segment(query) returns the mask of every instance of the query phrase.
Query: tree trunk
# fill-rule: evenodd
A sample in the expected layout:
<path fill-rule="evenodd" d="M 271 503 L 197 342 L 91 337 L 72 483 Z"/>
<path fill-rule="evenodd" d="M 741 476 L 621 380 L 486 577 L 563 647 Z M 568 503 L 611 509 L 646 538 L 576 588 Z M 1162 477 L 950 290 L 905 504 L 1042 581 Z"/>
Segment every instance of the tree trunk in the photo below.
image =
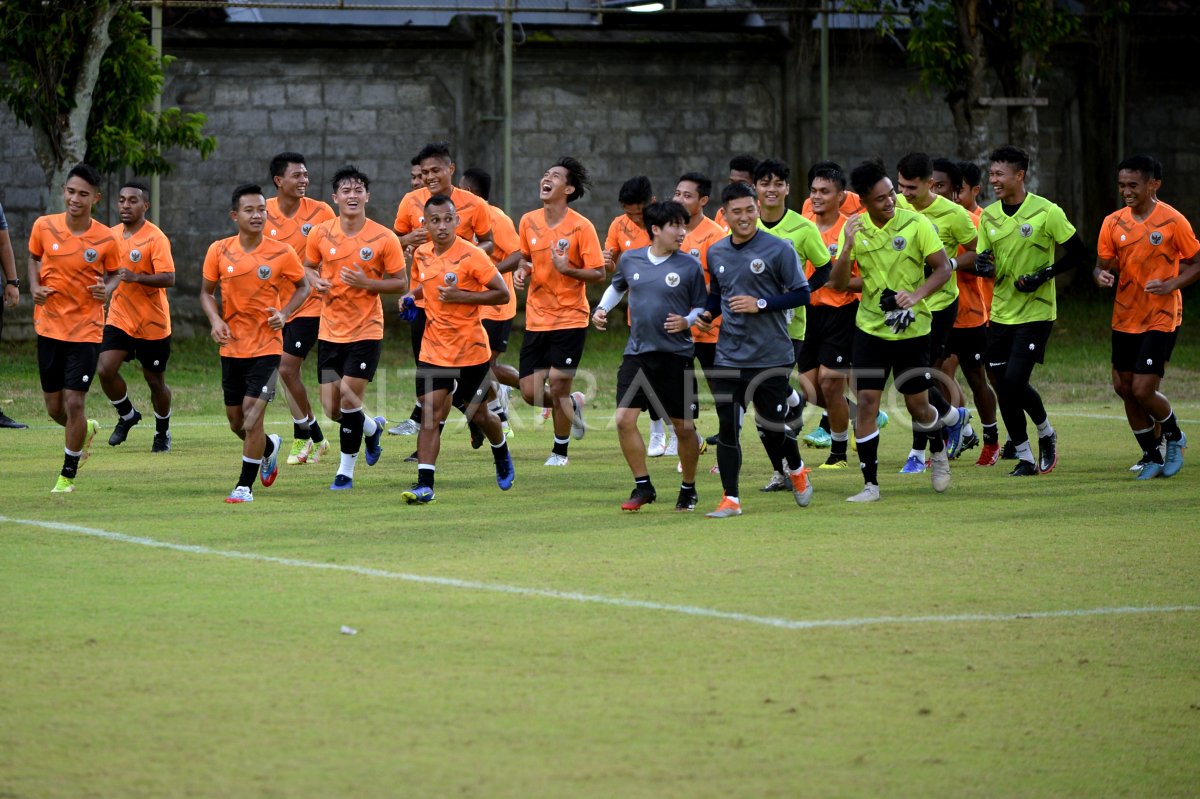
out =
<path fill-rule="evenodd" d="M 987 65 L 982 31 L 978 23 L 979 0 L 954 0 L 953 4 L 961 44 L 969 58 L 968 71 L 961 92 L 947 98 L 954 118 L 958 156 L 981 165 L 985 164 L 989 153 L 990 139 L 987 124 L 988 111 L 979 105 L 979 99 L 985 95 L 987 88 Z"/>
<path fill-rule="evenodd" d="M 820 101 L 813 74 L 819 52 L 819 44 L 813 28 L 814 16 L 810 13 L 790 13 L 788 17 L 788 26 L 791 42 L 786 61 L 785 89 L 784 152 L 792 170 L 792 190 L 789 204 L 799 210 L 810 188 L 800 182 L 805 179 L 809 166 L 820 159 Z"/>
<path fill-rule="evenodd" d="M 1028 155 L 1031 167 L 1026 175 L 1025 184 L 1027 190 L 1036 193 L 1038 185 L 1039 130 L 1037 109 L 1034 105 L 1010 106 L 1008 113 L 1010 140 L 1025 151 Z M 1039 85 L 1037 57 L 1029 52 L 1022 52 L 1015 82 L 1015 96 L 1032 101 L 1036 97 Z"/>

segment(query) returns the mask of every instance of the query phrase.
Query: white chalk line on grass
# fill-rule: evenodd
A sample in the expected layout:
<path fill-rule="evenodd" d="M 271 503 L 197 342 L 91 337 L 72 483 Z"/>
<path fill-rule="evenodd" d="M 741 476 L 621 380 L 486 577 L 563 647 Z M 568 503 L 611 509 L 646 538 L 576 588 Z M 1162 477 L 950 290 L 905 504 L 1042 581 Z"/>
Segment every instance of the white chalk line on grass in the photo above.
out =
<path fill-rule="evenodd" d="M 1146 606 L 1107 607 L 999 614 L 982 613 L 910 616 L 886 616 L 832 619 L 800 620 L 725 611 L 708 608 L 550 589 L 525 587 L 391 571 L 369 567 L 323 563 L 231 550 L 221 550 L 199 545 L 182 544 L 70 524 L 0 516 L 0 522 L 78 534 L 123 543 L 178 552 L 273 564 L 294 568 L 328 571 L 446 587 L 678 614 L 794 630 L 912 624 L 945 624 L 967 622 L 998 622 L 1019 620 L 1136 614 L 1193 612 L 1200 611 L 1200 605 Z"/>

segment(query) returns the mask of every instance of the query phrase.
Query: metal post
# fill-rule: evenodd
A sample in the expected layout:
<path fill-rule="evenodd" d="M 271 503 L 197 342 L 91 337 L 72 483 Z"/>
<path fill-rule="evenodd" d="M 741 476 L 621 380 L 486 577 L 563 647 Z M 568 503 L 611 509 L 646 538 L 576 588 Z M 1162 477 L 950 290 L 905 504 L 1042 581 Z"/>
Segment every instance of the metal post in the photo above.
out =
<path fill-rule="evenodd" d="M 512 170 L 513 166 L 512 151 L 513 105 L 513 8 L 514 0 L 506 0 L 503 23 L 504 33 L 503 62 L 503 134 L 502 138 L 503 180 L 503 209 L 510 215 L 514 214 L 512 190 Z"/>
<path fill-rule="evenodd" d="M 162 2 L 155 2 L 151 8 L 151 43 L 157 58 L 161 60 L 163 55 L 162 36 Z M 160 223 L 161 196 L 160 189 L 160 175 L 154 174 L 150 179 L 151 206 L 149 210 L 149 215 L 152 221 L 156 224 Z M 154 95 L 152 107 L 157 122 L 162 109 L 162 87 Z"/>
<path fill-rule="evenodd" d="M 826 4 L 821 11 L 820 52 L 820 118 L 821 160 L 829 160 L 829 14 L 829 8 Z"/>

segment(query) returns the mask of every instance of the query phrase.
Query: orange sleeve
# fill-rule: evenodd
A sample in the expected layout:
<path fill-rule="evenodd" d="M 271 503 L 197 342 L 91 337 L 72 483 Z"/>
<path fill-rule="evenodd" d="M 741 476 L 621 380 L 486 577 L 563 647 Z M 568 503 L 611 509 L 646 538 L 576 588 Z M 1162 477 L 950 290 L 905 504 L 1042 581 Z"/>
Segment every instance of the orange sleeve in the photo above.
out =
<path fill-rule="evenodd" d="M 1112 230 L 1116 215 L 1111 214 L 1105 218 L 1098 238 L 1097 251 L 1099 257 L 1106 260 L 1112 260 L 1117 258 L 1117 253 L 1112 243 Z"/>
<path fill-rule="evenodd" d="M 154 274 L 175 273 L 175 267 L 171 245 L 169 239 L 161 231 L 155 236 L 154 245 L 154 251 L 152 259 L 152 266 Z"/>
<path fill-rule="evenodd" d="M 214 284 L 219 283 L 219 254 L 221 242 L 217 241 L 210 245 L 207 251 L 203 265 L 202 274 L 204 279 Z"/>
<path fill-rule="evenodd" d="M 306 239 L 304 258 L 305 262 L 311 264 L 318 265 L 323 261 L 320 246 L 320 241 L 327 229 L 327 222 L 322 222 L 310 232 Z"/>
<path fill-rule="evenodd" d="M 593 225 L 584 218 L 584 222 L 579 239 L 579 252 L 583 268 L 594 269 L 604 269 L 603 251 L 601 247 Z"/>
<path fill-rule="evenodd" d="M 44 232 L 45 224 L 44 217 L 39 217 L 35 222 L 31 230 L 28 246 L 27 248 L 29 252 L 35 259 L 40 260 L 44 253 L 44 245 L 42 238 Z"/>
<path fill-rule="evenodd" d="M 621 252 L 620 239 L 619 222 L 620 216 L 613 219 L 609 226 L 604 245 L 604 250 L 613 250 L 617 252 Z"/>

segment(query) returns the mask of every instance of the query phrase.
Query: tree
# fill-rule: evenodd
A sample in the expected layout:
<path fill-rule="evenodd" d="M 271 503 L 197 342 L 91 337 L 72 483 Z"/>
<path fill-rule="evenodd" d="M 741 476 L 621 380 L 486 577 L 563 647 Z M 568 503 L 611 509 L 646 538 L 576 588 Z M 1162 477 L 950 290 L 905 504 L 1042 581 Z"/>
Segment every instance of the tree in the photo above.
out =
<path fill-rule="evenodd" d="M 37 0 L 8 0 L 0 4 L 0 26 L 6 33 L 0 41 L 0 59 L 7 69 L 0 77 L 0 99 L 9 106 L 17 119 L 32 129 L 36 156 L 44 171 L 52 208 L 57 209 L 62 203 L 56 191 L 75 162 L 86 161 L 106 173 L 126 166 L 137 174 L 167 174 L 172 169 L 164 154 L 171 147 L 197 151 L 205 159 L 217 147 L 215 137 L 203 135 L 206 116 L 170 108 L 155 116 L 149 107 L 163 86 L 165 68 L 172 59 L 159 57 L 147 40 L 148 20 L 126 0 L 70 0 L 48 3 Z"/>

